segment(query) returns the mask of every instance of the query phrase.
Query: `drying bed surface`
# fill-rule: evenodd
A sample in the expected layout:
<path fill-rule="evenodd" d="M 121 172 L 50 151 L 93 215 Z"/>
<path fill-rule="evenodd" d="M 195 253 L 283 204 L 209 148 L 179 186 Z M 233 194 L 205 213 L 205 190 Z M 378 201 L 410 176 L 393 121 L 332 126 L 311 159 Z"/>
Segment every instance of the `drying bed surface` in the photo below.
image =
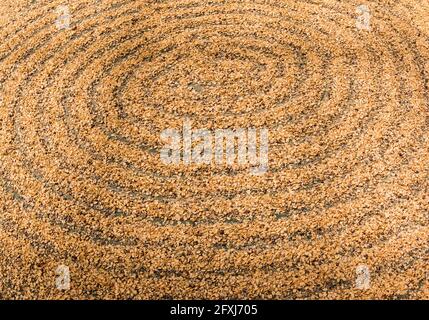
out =
<path fill-rule="evenodd" d="M 429 299 L 428 109 L 429 105 L 429 2 L 425 1 L 245 0 L 221 1 L 181 0 L 171 1 L 91 0 L 55 1 L 2 0 L 0 10 L 0 298 L 85 299 L 255 298 L 270 299 Z M 251 175 L 246 165 L 167 165 L 160 160 L 162 130 L 181 127 L 187 118 L 194 128 L 269 128 L 269 167 L 265 174 Z M 58 288 L 58 265 L 70 268 L 69 290 Z M 369 29 L 357 28 L 359 5 L 367 7 L 371 24 Z M 357 286 L 357 272 L 363 265 L 369 277 L 366 288 Z M 58 6 L 69 21 L 69 28 L 58 28 Z"/>

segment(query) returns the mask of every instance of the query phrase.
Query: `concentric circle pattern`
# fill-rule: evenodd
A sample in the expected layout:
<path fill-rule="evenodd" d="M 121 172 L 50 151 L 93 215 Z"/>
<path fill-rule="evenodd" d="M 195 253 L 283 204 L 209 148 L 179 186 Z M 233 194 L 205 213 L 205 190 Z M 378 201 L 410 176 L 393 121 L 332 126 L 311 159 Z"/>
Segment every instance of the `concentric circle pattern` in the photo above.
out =
<path fill-rule="evenodd" d="M 177 298 L 274 299 L 429 298 L 429 1 L 245 0 L 35 0 L 13 0 L 0 3 L 0 298 L 166 299 Z M 250 175 L 248 166 L 206 165 L 165 165 L 160 159 L 162 130 L 181 127 L 185 118 L 191 120 L 193 128 L 269 128 L 269 169 L 264 175 Z M 364 4 L 370 9 L 371 30 L 357 28 L 357 6 Z M 61 290 L 55 285 L 60 264 L 70 268 L 70 290 Z M 67 6 L 70 12 L 70 27 L 61 29 L 56 24 L 58 6 Z M 357 286 L 357 267 L 364 265 L 369 270 L 370 284 L 366 289 Z"/>

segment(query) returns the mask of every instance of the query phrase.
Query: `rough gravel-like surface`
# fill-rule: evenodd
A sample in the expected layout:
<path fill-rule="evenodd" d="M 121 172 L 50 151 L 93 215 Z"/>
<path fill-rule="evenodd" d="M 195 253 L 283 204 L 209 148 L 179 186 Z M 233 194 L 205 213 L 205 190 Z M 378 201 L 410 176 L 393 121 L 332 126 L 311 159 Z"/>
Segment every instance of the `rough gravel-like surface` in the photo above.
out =
<path fill-rule="evenodd" d="M 331 299 L 429 299 L 429 1 L 273 0 L 0 0 L 0 299 L 148 299 L 194 298 Z M 167 165 L 160 161 L 161 133 L 165 128 L 180 128 L 185 118 L 191 119 L 193 128 L 269 128 L 269 170 L 264 175 L 250 175 L 247 166 L 191 165 Z M 371 31 L 356 28 L 357 7 L 365 3 L 371 13 Z M 68 5 L 72 19 L 70 29 L 57 29 L 57 6 Z M 56 269 L 62 265 L 70 268 L 70 290 L 58 290 Z M 370 281 L 364 289 L 356 283 L 362 265 L 369 272 Z"/>

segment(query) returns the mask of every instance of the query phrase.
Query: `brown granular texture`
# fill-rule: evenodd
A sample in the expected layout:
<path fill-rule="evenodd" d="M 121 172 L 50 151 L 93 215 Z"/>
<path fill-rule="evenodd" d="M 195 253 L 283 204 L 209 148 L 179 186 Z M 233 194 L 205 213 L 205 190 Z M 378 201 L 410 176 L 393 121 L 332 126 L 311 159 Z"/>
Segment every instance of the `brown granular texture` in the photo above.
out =
<path fill-rule="evenodd" d="M 308 299 L 429 299 L 429 2 L 425 0 L 366 1 L 319 0 L 1 0 L 0 11 L 0 299 L 169 299 L 173 298 Z M 185 118 L 191 119 L 193 128 L 269 128 L 269 171 L 263 175 L 250 175 L 247 166 L 187 165 L 167 165 L 160 161 L 161 133 L 165 128 L 180 128 Z M 357 6 L 367 4 L 371 14 L 371 31 L 356 28 Z M 70 6 L 71 28 L 59 30 L 55 24 L 58 5 Z M 71 289 L 58 290 L 56 268 L 61 265 L 70 267 Z M 363 265 L 370 271 L 370 288 L 356 287 L 357 267 Z"/>

